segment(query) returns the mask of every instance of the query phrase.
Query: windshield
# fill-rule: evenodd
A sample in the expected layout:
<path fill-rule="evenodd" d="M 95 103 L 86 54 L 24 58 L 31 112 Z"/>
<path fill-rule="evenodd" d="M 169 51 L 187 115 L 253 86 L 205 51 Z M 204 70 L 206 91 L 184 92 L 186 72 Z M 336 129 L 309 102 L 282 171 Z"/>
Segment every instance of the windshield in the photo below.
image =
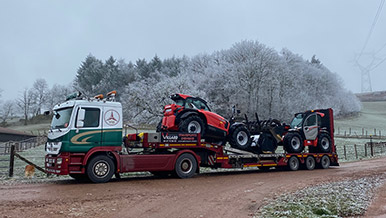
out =
<path fill-rule="evenodd" d="M 293 119 L 290 125 L 291 128 L 301 127 L 302 122 L 303 118 L 303 114 L 297 114 Z"/>
<path fill-rule="evenodd" d="M 57 110 L 54 111 L 54 114 L 53 119 L 51 125 L 51 129 L 63 128 L 67 128 L 69 124 L 69 123 L 73 108 L 72 107 L 70 108 L 64 108 Z"/>

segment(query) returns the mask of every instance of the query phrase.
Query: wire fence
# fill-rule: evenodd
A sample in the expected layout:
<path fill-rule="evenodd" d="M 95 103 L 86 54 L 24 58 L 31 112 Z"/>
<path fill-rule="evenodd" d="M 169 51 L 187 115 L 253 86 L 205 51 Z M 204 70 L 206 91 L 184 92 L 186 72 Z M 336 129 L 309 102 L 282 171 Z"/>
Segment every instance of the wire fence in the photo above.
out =
<path fill-rule="evenodd" d="M 386 142 L 379 142 L 375 143 L 371 142 L 368 142 L 364 144 L 358 144 L 340 145 L 342 146 L 337 145 L 337 153 L 341 161 L 342 160 L 346 160 L 346 161 L 362 159 L 379 156 L 383 156 L 386 155 Z"/>

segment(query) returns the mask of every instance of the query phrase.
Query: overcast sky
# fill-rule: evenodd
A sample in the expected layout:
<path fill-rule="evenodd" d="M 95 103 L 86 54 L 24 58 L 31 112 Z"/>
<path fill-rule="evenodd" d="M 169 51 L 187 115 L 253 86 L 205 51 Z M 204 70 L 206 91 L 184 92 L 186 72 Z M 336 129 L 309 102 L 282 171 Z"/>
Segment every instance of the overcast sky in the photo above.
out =
<path fill-rule="evenodd" d="M 307 59 L 315 55 L 327 67 L 341 76 L 347 89 L 357 92 L 361 92 L 361 74 L 353 61 L 363 47 L 381 0 L 338 0 L 303 1 L 293 0 L 260 1 L 254 0 L 230 1 L 220 0 L 216 1 L 204 0 L 186 1 L 182 0 L 170 1 L 149 0 L 127 1 L 36 1 L 13 1 L 1 0 L 0 17 L 0 88 L 5 99 L 17 98 L 25 87 L 30 88 L 37 77 L 46 79 L 50 87 L 56 83 L 65 85 L 73 80 L 82 61 L 90 53 L 100 59 L 105 60 L 111 55 L 118 59 L 123 58 L 128 62 L 143 58 L 150 59 L 156 54 L 162 59 L 174 56 L 179 57 L 183 55 L 193 56 L 200 53 L 211 53 L 217 50 L 230 48 L 234 43 L 244 40 L 256 40 L 279 51 L 285 47 Z M 371 59 L 367 52 L 375 52 L 386 44 L 386 5 L 380 15 L 360 63 L 366 65 Z M 373 90 L 386 90 L 386 61 L 371 72 Z M 376 55 L 380 60 L 386 57 L 386 47 Z"/>

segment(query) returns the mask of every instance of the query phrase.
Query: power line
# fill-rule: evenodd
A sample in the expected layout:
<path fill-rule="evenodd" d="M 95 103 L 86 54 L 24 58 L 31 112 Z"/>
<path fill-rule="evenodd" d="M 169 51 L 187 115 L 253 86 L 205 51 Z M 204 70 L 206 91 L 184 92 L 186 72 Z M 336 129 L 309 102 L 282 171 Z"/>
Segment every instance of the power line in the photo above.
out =
<path fill-rule="evenodd" d="M 381 1 L 376 14 L 375 16 L 369 32 L 366 39 L 361 51 L 357 59 L 359 59 L 362 55 L 367 46 L 369 40 L 371 36 L 377 22 L 380 14 L 382 10 L 383 6 L 385 2 L 385 0 L 381 0 Z"/>
<path fill-rule="evenodd" d="M 383 59 L 376 65 L 370 69 L 371 71 L 378 67 L 380 65 L 384 62 L 386 61 L 386 57 Z"/>

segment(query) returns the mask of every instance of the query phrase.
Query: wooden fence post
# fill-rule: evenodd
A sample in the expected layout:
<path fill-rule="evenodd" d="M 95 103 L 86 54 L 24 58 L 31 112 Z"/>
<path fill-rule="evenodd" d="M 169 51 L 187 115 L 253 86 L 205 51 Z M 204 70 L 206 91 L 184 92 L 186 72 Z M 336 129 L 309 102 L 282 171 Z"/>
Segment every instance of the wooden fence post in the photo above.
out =
<path fill-rule="evenodd" d="M 376 137 L 376 128 L 374 128 L 374 134 Z"/>
<path fill-rule="evenodd" d="M 371 156 L 374 156 L 374 152 L 373 145 L 372 138 L 370 135 L 370 145 L 371 149 L 370 147 L 371 151 Z"/>
<path fill-rule="evenodd" d="M 362 128 L 362 136 L 364 136 L 364 128 Z"/>
<path fill-rule="evenodd" d="M 364 146 L 365 150 L 365 157 L 367 157 L 367 142 Z"/>
<path fill-rule="evenodd" d="M 358 145 L 354 144 L 354 147 L 356 159 L 358 159 L 357 146 Z"/>
<path fill-rule="evenodd" d="M 345 160 L 347 160 L 346 151 L 346 145 L 344 145 L 344 154 Z"/>
<path fill-rule="evenodd" d="M 12 144 L 11 146 L 10 157 L 9 172 L 9 177 L 13 177 L 14 169 L 14 160 L 15 148 L 15 144 Z"/>
<path fill-rule="evenodd" d="M 351 135 L 351 126 L 349 129 L 349 135 Z"/>

